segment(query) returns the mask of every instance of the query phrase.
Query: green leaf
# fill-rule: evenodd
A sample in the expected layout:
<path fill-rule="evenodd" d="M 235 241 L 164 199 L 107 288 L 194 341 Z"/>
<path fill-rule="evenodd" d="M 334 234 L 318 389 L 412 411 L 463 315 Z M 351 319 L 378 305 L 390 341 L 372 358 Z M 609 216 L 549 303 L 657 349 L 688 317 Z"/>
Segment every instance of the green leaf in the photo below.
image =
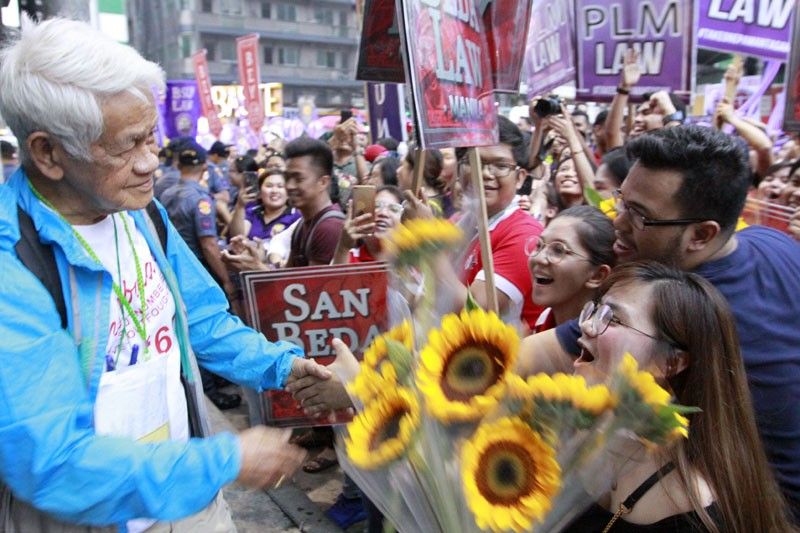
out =
<path fill-rule="evenodd" d="M 398 381 L 405 382 L 411 372 L 413 360 L 412 352 L 402 343 L 392 339 L 386 338 L 387 352 L 388 358 L 390 362 L 394 367 L 397 373 Z"/>
<path fill-rule="evenodd" d="M 588 203 L 594 207 L 598 207 L 603 200 L 603 199 L 600 195 L 594 188 L 590 187 L 586 187 L 584 190 L 584 196 Z"/>
<path fill-rule="evenodd" d="M 470 291 L 467 291 L 467 298 L 465 304 L 465 310 L 469 312 L 480 310 L 484 310 L 475 300 Z"/>

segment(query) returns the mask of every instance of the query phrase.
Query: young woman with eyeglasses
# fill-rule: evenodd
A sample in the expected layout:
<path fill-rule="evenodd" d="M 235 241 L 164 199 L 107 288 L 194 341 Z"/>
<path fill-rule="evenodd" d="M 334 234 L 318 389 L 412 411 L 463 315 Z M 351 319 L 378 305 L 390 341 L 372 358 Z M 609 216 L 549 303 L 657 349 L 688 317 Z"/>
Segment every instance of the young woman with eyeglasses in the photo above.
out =
<path fill-rule="evenodd" d="M 615 239 L 612 221 L 596 208 L 589 206 L 576 206 L 561 212 L 554 218 L 539 237 L 531 238 L 526 244 L 525 249 L 533 282 L 532 298 L 535 303 L 546 308 L 539 317 L 533 329 L 537 333 L 577 317 L 584 304 L 592 299 L 601 283 L 608 277 L 614 264 L 613 244 Z"/>
<path fill-rule="evenodd" d="M 582 354 L 574 363 L 575 371 L 592 383 L 605 382 L 627 352 L 683 405 L 699 407 L 701 411 L 690 416 L 689 436 L 656 453 L 631 436 L 613 444 L 607 471 L 608 479 L 595 479 L 611 490 L 590 491 L 597 501 L 567 528 L 567 532 L 682 532 L 709 531 L 715 533 L 785 532 L 796 531 L 788 521 L 785 504 L 766 459 L 758 434 L 733 318 L 725 300 L 711 284 L 699 276 L 652 262 L 640 262 L 618 266 L 600 288 L 597 300 L 588 302 L 580 316 Z"/>
<path fill-rule="evenodd" d="M 355 263 L 377 261 L 381 250 L 380 240 L 384 237 L 394 228 L 400 224 L 403 211 L 403 199 L 401 191 L 395 186 L 383 186 L 378 188 L 375 198 L 375 208 L 374 213 L 366 213 L 354 218 L 352 216 L 352 205 L 349 206 L 343 229 L 331 264 Z"/>

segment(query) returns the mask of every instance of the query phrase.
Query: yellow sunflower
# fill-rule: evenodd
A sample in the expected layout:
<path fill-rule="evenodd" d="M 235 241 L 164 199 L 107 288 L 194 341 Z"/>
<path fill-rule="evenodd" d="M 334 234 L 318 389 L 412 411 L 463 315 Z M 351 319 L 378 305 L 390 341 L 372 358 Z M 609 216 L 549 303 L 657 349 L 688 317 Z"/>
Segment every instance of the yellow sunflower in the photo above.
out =
<path fill-rule="evenodd" d="M 503 323 L 496 314 L 477 309 L 469 311 L 463 310 L 460 315 L 452 314 L 443 317 L 440 329 L 431 330 L 427 344 L 422 350 L 416 376 L 416 385 L 424 397 L 427 412 L 443 422 L 460 422 L 477 420 L 494 407 L 505 392 L 505 380 L 511 373 L 516 361 L 519 344 L 518 334 L 514 328 Z"/>
<path fill-rule="evenodd" d="M 433 218 L 435 219 L 414 219 L 407 221 L 391 232 L 384 243 L 384 248 L 387 254 L 401 264 L 414 264 L 427 254 L 459 243 L 463 238 L 463 233 L 457 226 L 443 219 Z"/>
<path fill-rule="evenodd" d="M 348 425 L 348 437 L 344 440 L 348 456 L 355 466 L 365 469 L 378 469 L 403 456 L 420 424 L 420 411 L 418 402 L 412 391 L 400 387 L 386 389 L 382 395 L 375 398 Z"/>
<path fill-rule="evenodd" d="M 561 471 L 556 459 L 555 451 L 543 441 L 539 435 L 518 418 L 502 418 L 495 422 L 481 425 L 471 439 L 463 445 L 461 468 L 466 501 L 475 518 L 478 527 L 495 531 L 529 531 L 535 523 L 541 522 L 551 507 L 553 497 L 560 491 Z"/>
<path fill-rule="evenodd" d="M 681 415 L 678 411 L 682 407 L 671 404 L 671 397 L 670 393 L 657 384 L 653 375 L 648 372 L 639 370 L 637 360 L 630 354 L 626 352 L 618 370 L 624 384 L 632 389 L 636 396 L 655 413 L 656 417 L 666 426 L 666 433 L 673 437 L 688 437 L 688 428 L 689 422 L 687 418 Z M 654 428 L 656 436 L 662 428 Z"/>
<path fill-rule="evenodd" d="M 389 360 L 389 345 L 387 341 L 399 343 L 407 352 L 406 356 L 410 361 L 413 344 L 412 329 L 410 321 L 406 320 L 386 333 L 375 338 L 371 345 L 365 351 L 363 360 L 360 366 L 360 372 L 353 382 L 348 385 L 349 391 L 358 397 L 362 402 L 366 402 L 387 388 L 397 384 L 397 372 Z"/>
<path fill-rule="evenodd" d="M 566 402 L 571 404 L 576 408 L 594 415 L 599 415 L 614 405 L 614 399 L 607 387 L 603 385 L 587 386 L 585 379 L 581 376 L 559 373 L 552 376 L 542 373 L 528 378 L 527 384 L 530 389 L 530 394 L 535 398 L 540 398 L 552 402 Z"/>

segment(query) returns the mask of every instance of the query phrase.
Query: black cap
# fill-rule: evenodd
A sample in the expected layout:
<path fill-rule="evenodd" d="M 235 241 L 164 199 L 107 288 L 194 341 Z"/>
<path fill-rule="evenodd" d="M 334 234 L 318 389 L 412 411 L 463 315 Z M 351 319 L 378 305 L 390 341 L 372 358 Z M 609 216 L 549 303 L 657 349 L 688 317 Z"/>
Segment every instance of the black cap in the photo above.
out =
<path fill-rule="evenodd" d="M 208 154 L 215 155 L 222 157 L 226 157 L 230 154 L 229 147 L 232 145 L 227 145 L 219 141 L 215 141 L 212 145 L 208 151 Z"/>
<path fill-rule="evenodd" d="M 205 149 L 195 141 L 191 139 L 188 139 L 180 144 L 180 148 L 178 152 L 178 161 L 180 165 L 191 166 L 197 166 L 205 163 L 207 158 L 207 153 Z"/>

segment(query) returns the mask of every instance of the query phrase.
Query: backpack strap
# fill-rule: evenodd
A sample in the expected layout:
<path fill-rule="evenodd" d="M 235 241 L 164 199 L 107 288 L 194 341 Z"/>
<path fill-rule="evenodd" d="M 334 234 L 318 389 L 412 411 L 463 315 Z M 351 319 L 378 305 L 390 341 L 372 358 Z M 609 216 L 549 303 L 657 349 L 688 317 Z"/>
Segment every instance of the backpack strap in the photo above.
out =
<path fill-rule="evenodd" d="M 20 234 L 20 239 L 15 246 L 15 250 L 20 260 L 40 281 L 51 295 L 58 311 L 63 329 L 67 329 L 67 316 L 64 296 L 52 246 L 43 244 L 39 238 L 38 233 L 30 216 L 18 205 L 17 210 Z M 163 250 L 166 252 L 167 240 L 167 231 L 165 223 L 155 202 L 151 201 L 146 207 L 146 211 L 154 226 Z"/>
<path fill-rule="evenodd" d="M 14 247 L 20 260 L 40 281 L 51 295 L 61 319 L 62 328 L 67 329 L 67 313 L 61 284 L 52 247 L 44 244 L 39 240 L 38 233 L 30 216 L 18 205 L 17 208 L 20 233 L 20 239 Z"/>
<path fill-rule="evenodd" d="M 311 229 L 310 229 L 308 237 L 306 241 L 304 252 L 306 258 L 308 259 L 311 245 L 313 241 L 313 237 L 316 230 L 319 225 L 325 220 L 330 218 L 334 218 L 343 220 L 346 218 L 344 213 L 339 210 L 330 209 L 324 213 L 315 223 Z"/>

